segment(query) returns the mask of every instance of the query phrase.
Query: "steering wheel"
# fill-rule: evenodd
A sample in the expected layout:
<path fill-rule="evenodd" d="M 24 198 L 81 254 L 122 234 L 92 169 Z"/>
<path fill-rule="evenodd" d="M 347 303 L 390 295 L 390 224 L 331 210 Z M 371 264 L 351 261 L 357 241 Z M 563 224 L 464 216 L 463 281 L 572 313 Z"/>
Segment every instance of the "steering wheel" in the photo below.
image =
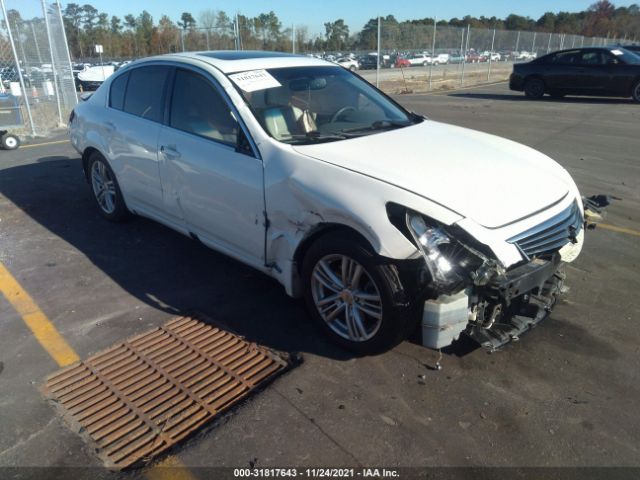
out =
<path fill-rule="evenodd" d="M 337 121 L 341 116 L 347 112 L 352 111 L 356 112 L 356 109 L 352 106 L 347 106 L 340 108 L 331 118 L 330 123 L 333 123 Z"/>

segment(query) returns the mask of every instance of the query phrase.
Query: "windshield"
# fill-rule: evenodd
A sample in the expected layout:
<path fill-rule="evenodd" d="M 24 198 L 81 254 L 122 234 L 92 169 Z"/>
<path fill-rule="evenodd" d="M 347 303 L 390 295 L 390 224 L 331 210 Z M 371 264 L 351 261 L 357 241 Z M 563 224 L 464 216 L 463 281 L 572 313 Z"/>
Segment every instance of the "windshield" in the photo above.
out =
<path fill-rule="evenodd" d="M 385 130 L 404 127 L 423 120 L 421 117 L 407 112 L 380 93 L 368 83 L 339 66 L 314 66 L 279 68 L 230 74 L 229 78 L 236 84 L 257 118 L 267 133 L 277 140 L 288 144 L 305 144 L 343 140 L 357 136 L 373 134 Z"/>

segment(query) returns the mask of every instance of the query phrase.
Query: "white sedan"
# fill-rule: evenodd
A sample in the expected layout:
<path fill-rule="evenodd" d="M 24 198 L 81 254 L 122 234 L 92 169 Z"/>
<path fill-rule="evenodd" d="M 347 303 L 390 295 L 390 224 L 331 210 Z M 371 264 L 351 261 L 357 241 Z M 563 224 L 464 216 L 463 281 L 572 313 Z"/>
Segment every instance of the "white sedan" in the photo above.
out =
<path fill-rule="evenodd" d="M 334 341 L 358 352 L 371 353 L 388 349 L 422 325 L 423 345 L 441 349 L 464 332 L 490 349 L 516 337 L 549 314 L 562 285 L 561 265 L 576 258 L 583 244 L 583 208 L 575 183 L 564 169 L 544 154 L 503 138 L 433 121 L 408 111 L 356 75 L 332 63 L 313 58 L 276 53 L 227 51 L 165 55 L 133 62 L 109 77 L 93 96 L 76 107 L 70 119 L 70 141 L 81 155 L 85 174 L 101 215 L 115 223 L 136 215 L 149 217 L 255 268 L 279 281 L 291 297 L 303 297 L 313 320 Z"/>
<path fill-rule="evenodd" d="M 430 55 L 424 54 L 414 54 L 407 57 L 407 59 L 412 66 L 425 66 L 429 65 L 433 63 L 433 59 Z"/>
<path fill-rule="evenodd" d="M 336 60 L 335 63 L 344 68 L 348 70 L 354 71 L 359 69 L 359 65 L 358 61 L 354 58 L 346 57 L 341 57 Z"/>

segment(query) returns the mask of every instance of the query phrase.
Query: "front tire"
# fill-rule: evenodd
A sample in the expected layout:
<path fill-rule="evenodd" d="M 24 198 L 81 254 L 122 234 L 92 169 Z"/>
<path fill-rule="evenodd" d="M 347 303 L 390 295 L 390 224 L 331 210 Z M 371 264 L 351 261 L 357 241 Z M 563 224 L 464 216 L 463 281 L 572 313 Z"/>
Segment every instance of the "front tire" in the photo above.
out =
<path fill-rule="evenodd" d="M 530 78 L 525 81 L 524 88 L 524 92 L 526 97 L 533 99 L 539 99 L 543 98 L 545 91 L 545 85 L 543 80 L 539 78 Z"/>
<path fill-rule="evenodd" d="M 114 173 L 107 161 L 98 151 L 91 153 L 88 163 L 89 181 L 91 186 L 94 199 L 102 216 L 108 220 L 114 222 L 121 222 L 127 220 L 130 214 L 126 206 L 118 183 Z"/>
<path fill-rule="evenodd" d="M 304 298 L 308 309 L 316 325 L 335 343 L 360 354 L 375 354 L 389 349 L 407 337 L 414 318 L 409 308 L 394 306 L 392 282 L 385 266 L 381 264 L 362 239 L 350 232 L 335 232 L 322 237 L 313 244 L 305 256 L 302 267 Z"/>

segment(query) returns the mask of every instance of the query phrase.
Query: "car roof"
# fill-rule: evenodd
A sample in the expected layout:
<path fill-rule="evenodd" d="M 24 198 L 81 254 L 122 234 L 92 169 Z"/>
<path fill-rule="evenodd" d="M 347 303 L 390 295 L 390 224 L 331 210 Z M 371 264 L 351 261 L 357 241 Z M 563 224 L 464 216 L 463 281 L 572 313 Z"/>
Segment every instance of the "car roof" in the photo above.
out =
<path fill-rule="evenodd" d="M 555 51 L 550 53 L 550 54 L 566 52 L 575 51 L 601 50 L 608 51 L 614 50 L 620 48 L 624 48 L 624 47 L 613 45 L 609 45 L 605 46 L 588 46 L 569 48 L 564 49 Z"/>
<path fill-rule="evenodd" d="M 142 61 L 155 60 L 165 60 L 180 61 L 181 59 L 198 60 L 215 67 L 224 73 L 230 73 L 261 69 L 303 66 L 332 66 L 340 68 L 334 64 L 317 58 L 280 52 L 250 51 L 203 51 L 201 52 L 189 52 L 170 54 L 142 59 Z M 139 61 L 133 63 L 139 64 Z"/>

